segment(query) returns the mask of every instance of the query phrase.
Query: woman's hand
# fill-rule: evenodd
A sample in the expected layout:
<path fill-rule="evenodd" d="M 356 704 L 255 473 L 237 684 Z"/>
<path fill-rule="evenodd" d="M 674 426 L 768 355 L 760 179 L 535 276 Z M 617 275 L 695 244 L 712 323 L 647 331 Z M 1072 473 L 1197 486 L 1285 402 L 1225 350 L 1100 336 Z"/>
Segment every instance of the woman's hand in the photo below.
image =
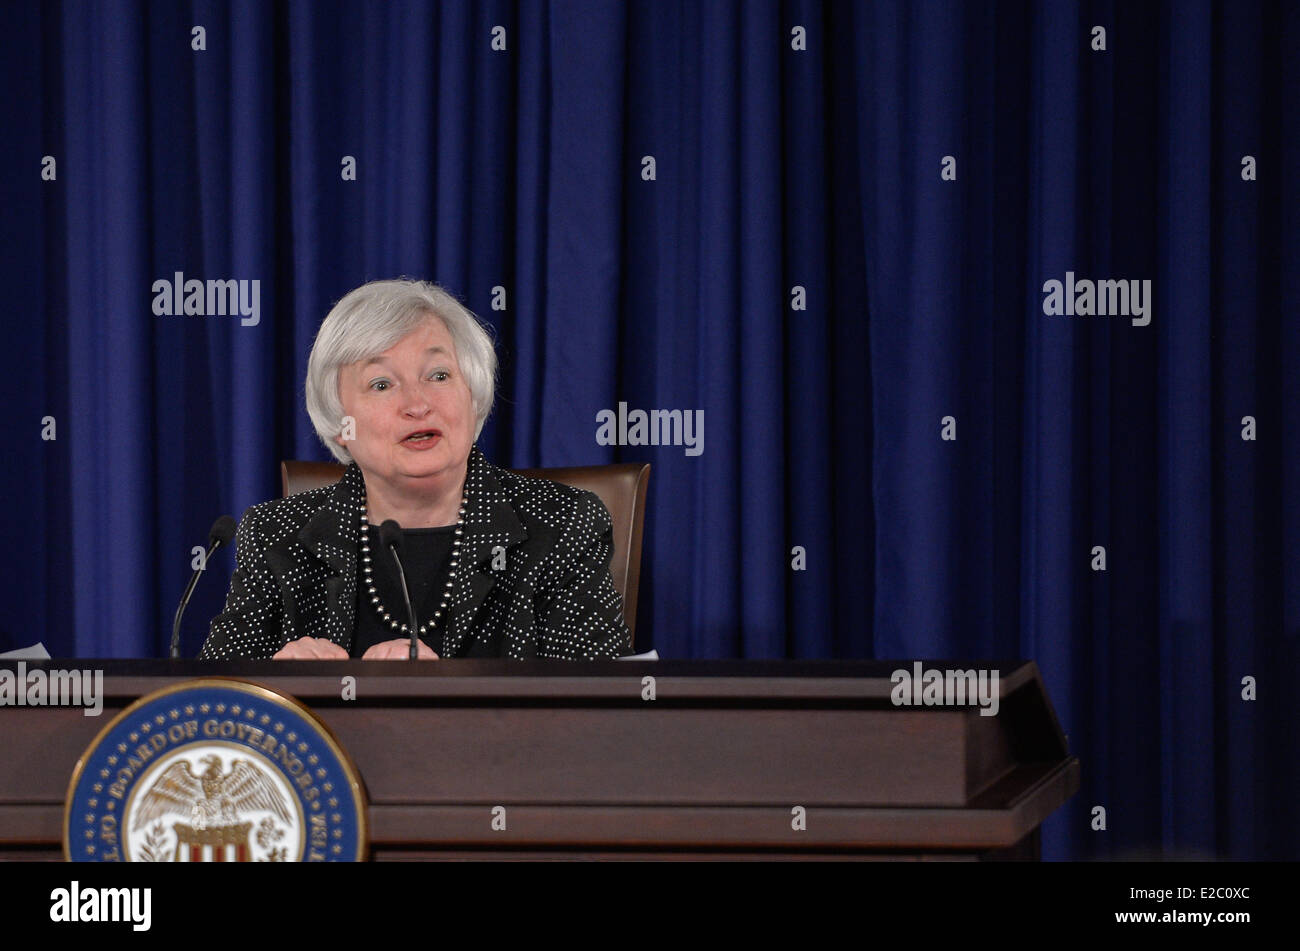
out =
<path fill-rule="evenodd" d="M 322 638 L 302 637 L 287 644 L 274 655 L 272 659 L 349 659 L 349 654 L 347 650 L 327 639 Z"/>
<path fill-rule="evenodd" d="M 361 659 L 371 660 L 375 659 L 388 660 L 405 660 L 409 658 L 409 650 L 410 642 L 409 638 L 399 638 L 378 643 L 367 649 Z M 439 659 L 438 655 L 422 641 L 417 639 L 418 660 L 435 660 Z"/>

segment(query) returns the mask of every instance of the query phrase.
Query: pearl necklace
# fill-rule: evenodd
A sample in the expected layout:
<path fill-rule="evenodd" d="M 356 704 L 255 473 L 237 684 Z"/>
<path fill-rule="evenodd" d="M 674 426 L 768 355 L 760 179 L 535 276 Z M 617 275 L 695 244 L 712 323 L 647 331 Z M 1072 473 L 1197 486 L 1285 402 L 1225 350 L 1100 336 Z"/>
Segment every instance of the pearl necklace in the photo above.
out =
<path fill-rule="evenodd" d="M 392 629 L 408 636 L 410 631 L 409 625 L 394 618 L 384 609 L 374 581 L 370 554 L 366 495 L 363 488 L 361 496 L 360 529 L 360 546 L 365 583 L 371 600 L 381 618 Z M 422 638 L 433 631 L 448 606 L 456 575 L 462 541 L 464 518 L 468 502 L 468 495 L 463 495 L 459 510 L 449 562 L 449 573 L 442 600 L 431 621 L 420 625 L 418 636 Z"/>

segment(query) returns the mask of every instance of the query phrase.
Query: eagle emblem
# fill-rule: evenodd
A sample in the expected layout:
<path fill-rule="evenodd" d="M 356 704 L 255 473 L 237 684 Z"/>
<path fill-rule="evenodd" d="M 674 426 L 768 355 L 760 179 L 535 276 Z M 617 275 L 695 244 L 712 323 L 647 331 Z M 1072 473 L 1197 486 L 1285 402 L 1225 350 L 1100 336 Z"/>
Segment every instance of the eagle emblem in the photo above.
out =
<path fill-rule="evenodd" d="M 180 759 L 169 766 L 144 796 L 136 813 L 133 828 L 137 830 L 168 814 L 187 816 L 193 829 L 201 831 L 213 826 L 236 824 L 242 811 L 270 811 L 283 822 L 292 822 L 292 817 L 283 796 L 248 759 L 235 759 L 228 774 L 222 774 L 220 758 L 210 754 L 199 760 L 199 765 L 207 767 L 196 777 L 188 760 Z"/>
<path fill-rule="evenodd" d="M 266 861 L 282 861 L 287 850 L 275 847 L 287 830 L 297 824 L 284 792 L 251 759 L 235 758 L 224 773 L 221 756 L 209 753 L 198 758 L 196 764 L 182 756 L 165 766 L 137 802 L 129 828 L 134 838 L 144 829 L 138 848 L 141 857 L 150 861 L 252 861 L 259 851 L 267 856 Z M 262 816 L 256 835 L 260 849 L 254 849 L 251 839 L 254 823 L 249 814 Z M 178 816 L 167 830 L 161 821 L 167 816 Z M 174 836 L 174 849 L 166 844 Z M 196 775 L 194 765 L 202 768 Z"/>

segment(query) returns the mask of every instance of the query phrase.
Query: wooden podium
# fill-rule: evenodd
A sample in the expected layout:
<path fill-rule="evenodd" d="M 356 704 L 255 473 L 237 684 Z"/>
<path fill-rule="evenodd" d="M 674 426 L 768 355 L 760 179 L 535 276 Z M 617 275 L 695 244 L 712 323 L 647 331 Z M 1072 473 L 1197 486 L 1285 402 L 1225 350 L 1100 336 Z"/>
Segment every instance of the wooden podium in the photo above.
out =
<path fill-rule="evenodd" d="M 460 660 L 441 662 L 205 662 L 49 660 L 26 667 L 104 670 L 104 711 L 99 717 L 84 717 L 81 707 L 0 707 L 0 859 L 61 859 L 62 804 L 75 763 L 99 731 L 128 704 L 153 690 L 185 680 L 220 675 L 256 682 L 290 694 L 312 708 L 349 752 L 366 782 L 373 860 L 488 858 L 1037 859 L 1039 824 L 1079 786 L 1079 761 L 1070 755 L 1035 663 L 926 662 L 926 668 L 999 669 L 1000 707 L 996 716 L 981 716 L 975 707 L 900 707 L 892 704 L 890 673 L 913 662 L 798 662 L 686 661 L 581 663 Z M 345 677 L 355 677 L 356 699 L 342 699 Z"/>

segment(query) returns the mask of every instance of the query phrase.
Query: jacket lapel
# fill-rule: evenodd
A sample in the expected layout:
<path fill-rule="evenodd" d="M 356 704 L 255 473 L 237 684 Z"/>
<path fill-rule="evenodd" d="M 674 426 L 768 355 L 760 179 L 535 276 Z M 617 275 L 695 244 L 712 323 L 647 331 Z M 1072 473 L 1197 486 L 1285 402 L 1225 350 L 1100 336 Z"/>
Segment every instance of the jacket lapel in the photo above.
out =
<path fill-rule="evenodd" d="M 506 559 L 510 558 L 509 549 L 528 538 L 527 532 L 510 505 L 496 475 L 496 471 L 475 444 L 471 449 L 468 462 L 466 485 L 468 503 L 464 521 L 461 558 L 452 587 L 447 628 L 444 638 L 444 651 L 447 657 L 455 657 L 460 652 L 478 611 L 501 573 L 492 569 L 493 552 L 498 546 L 507 550 Z"/>
<path fill-rule="evenodd" d="M 340 481 L 333 486 L 326 505 L 317 510 L 298 532 L 296 540 L 311 554 L 329 567 L 331 574 L 324 581 L 326 600 L 324 612 L 324 632 L 315 632 L 346 648 L 350 646 L 354 623 L 361 501 L 365 480 L 355 462 L 349 465 Z M 295 636 L 303 636 L 312 632 L 299 629 Z"/>

